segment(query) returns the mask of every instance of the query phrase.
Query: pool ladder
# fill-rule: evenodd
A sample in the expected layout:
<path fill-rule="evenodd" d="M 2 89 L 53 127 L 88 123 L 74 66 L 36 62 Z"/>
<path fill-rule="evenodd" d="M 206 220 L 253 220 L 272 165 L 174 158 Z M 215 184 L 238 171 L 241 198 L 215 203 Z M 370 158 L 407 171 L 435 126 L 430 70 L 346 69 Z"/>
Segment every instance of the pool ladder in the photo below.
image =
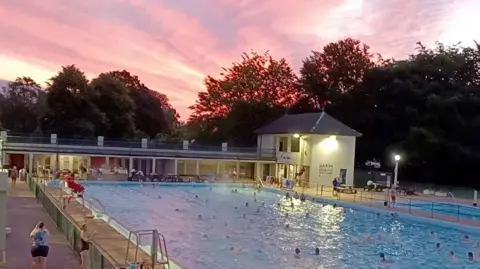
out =
<path fill-rule="evenodd" d="M 147 266 L 144 268 L 154 269 L 159 268 L 166 269 L 170 269 L 170 262 L 169 260 L 165 237 L 161 234 L 155 229 L 151 230 L 130 231 L 128 239 L 127 246 L 125 261 L 125 269 L 134 268 L 141 264 Z M 150 248 L 150 253 L 146 253 L 150 256 L 149 263 L 144 264 L 145 260 L 139 260 L 139 248 L 141 252 L 140 246 L 140 239 L 142 236 L 151 237 L 152 241 Z M 134 248 L 133 258 L 130 254 L 131 246 Z"/>

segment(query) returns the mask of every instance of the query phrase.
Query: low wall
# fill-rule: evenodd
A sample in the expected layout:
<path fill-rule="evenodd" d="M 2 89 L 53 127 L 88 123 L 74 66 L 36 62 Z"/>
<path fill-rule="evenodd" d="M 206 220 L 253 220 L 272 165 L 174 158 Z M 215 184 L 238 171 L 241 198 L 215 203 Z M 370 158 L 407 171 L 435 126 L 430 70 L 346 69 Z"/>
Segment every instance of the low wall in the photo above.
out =
<path fill-rule="evenodd" d="M 67 216 L 63 213 L 61 208 L 60 208 L 51 200 L 40 186 L 33 180 L 29 177 L 27 180 L 30 190 L 34 193 L 36 198 L 40 201 L 45 210 L 50 217 L 64 236 L 72 248 L 79 254 L 80 249 L 80 228 Z M 101 250 L 92 242 L 90 250 L 90 264 L 86 267 L 89 269 L 116 269 Z"/>

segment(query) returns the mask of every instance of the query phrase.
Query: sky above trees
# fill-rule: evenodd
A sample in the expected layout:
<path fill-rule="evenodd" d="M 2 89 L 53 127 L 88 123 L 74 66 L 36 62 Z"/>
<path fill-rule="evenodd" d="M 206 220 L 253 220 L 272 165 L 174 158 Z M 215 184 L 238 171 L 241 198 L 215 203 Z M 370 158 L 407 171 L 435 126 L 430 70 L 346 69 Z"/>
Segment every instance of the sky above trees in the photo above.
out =
<path fill-rule="evenodd" d="M 449 44 L 461 41 L 466 44 L 479 37 L 474 27 L 480 23 L 478 0 L 288 0 L 131 0 L 75 1 L 53 0 L 3 0 L 0 9 L 0 80 L 13 80 L 19 76 L 30 76 L 41 84 L 56 74 L 59 66 L 74 64 L 85 71 L 87 77 L 92 78 L 105 70 L 126 69 L 134 73 L 151 88 L 166 94 L 183 119 L 190 114 L 188 107 L 194 103 L 198 92 L 206 89 L 203 82 L 206 75 L 218 76 L 222 67 L 240 60 L 241 53 L 252 49 L 260 53 L 269 50 L 273 57 L 285 57 L 297 70 L 303 59 L 313 50 L 319 50 L 326 44 L 347 37 L 359 38 L 385 57 L 402 58 L 413 51 L 418 40 L 428 47 L 436 40 Z"/>

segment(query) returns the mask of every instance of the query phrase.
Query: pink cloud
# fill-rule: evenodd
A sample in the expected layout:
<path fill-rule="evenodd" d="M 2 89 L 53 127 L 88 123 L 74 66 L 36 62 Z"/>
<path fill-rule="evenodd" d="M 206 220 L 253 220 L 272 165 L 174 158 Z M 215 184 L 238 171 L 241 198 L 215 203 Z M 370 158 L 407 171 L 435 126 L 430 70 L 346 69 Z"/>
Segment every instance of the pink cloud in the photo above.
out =
<path fill-rule="evenodd" d="M 187 107 L 195 101 L 197 92 L 204 90 L 202 82 L 205 75 L 217 75 L 222 67 L 240 59 L 240 53 L 253 49 L 261 53 L 268 49 L 276 57 L 286 57 L 296 68 L 311 50 L 319 50 L 327 43 L 346 37 L 358 38 L 370 45 L 372 49 L 388 56 L 402 57 L 412 52 L 417 40 L 429 44 L 438 39 L 449 42 L 473 39 L 473 34 L 463 30 L 467 21 L 477 21 L 474 0 L 447 0 L 429 1 L 407 0 L 324 0 L 265 0 L 261 1 L 245 0 L 174 0 L 114 0 L 92 1 L 33 0 L 29 1 L 3 0 L 0 9 L 0 79 L 13 79 L 19 75 L 29 75 L 42 82 L 62 66 L 74 63 L 91 76 L 114 69 L 126 69 L 137 75 L 150 87 L 166 94 L 185 119 L 189 113 Z"/>

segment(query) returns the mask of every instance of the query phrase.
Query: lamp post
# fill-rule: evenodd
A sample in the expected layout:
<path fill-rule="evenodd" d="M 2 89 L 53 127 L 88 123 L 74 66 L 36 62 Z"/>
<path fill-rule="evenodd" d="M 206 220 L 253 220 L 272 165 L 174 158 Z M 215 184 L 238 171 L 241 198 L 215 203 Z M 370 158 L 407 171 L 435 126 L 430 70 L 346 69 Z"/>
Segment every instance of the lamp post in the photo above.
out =
<path fill-rule="evenodd" d="M 401 158 L 401 156 L 397 154 L 394 157 L 395 162 L 394 175 L 394 185 L 393 183 L 394 188 L 396 188 L 398 183 L 398 170 L 399 162 Z"/>

